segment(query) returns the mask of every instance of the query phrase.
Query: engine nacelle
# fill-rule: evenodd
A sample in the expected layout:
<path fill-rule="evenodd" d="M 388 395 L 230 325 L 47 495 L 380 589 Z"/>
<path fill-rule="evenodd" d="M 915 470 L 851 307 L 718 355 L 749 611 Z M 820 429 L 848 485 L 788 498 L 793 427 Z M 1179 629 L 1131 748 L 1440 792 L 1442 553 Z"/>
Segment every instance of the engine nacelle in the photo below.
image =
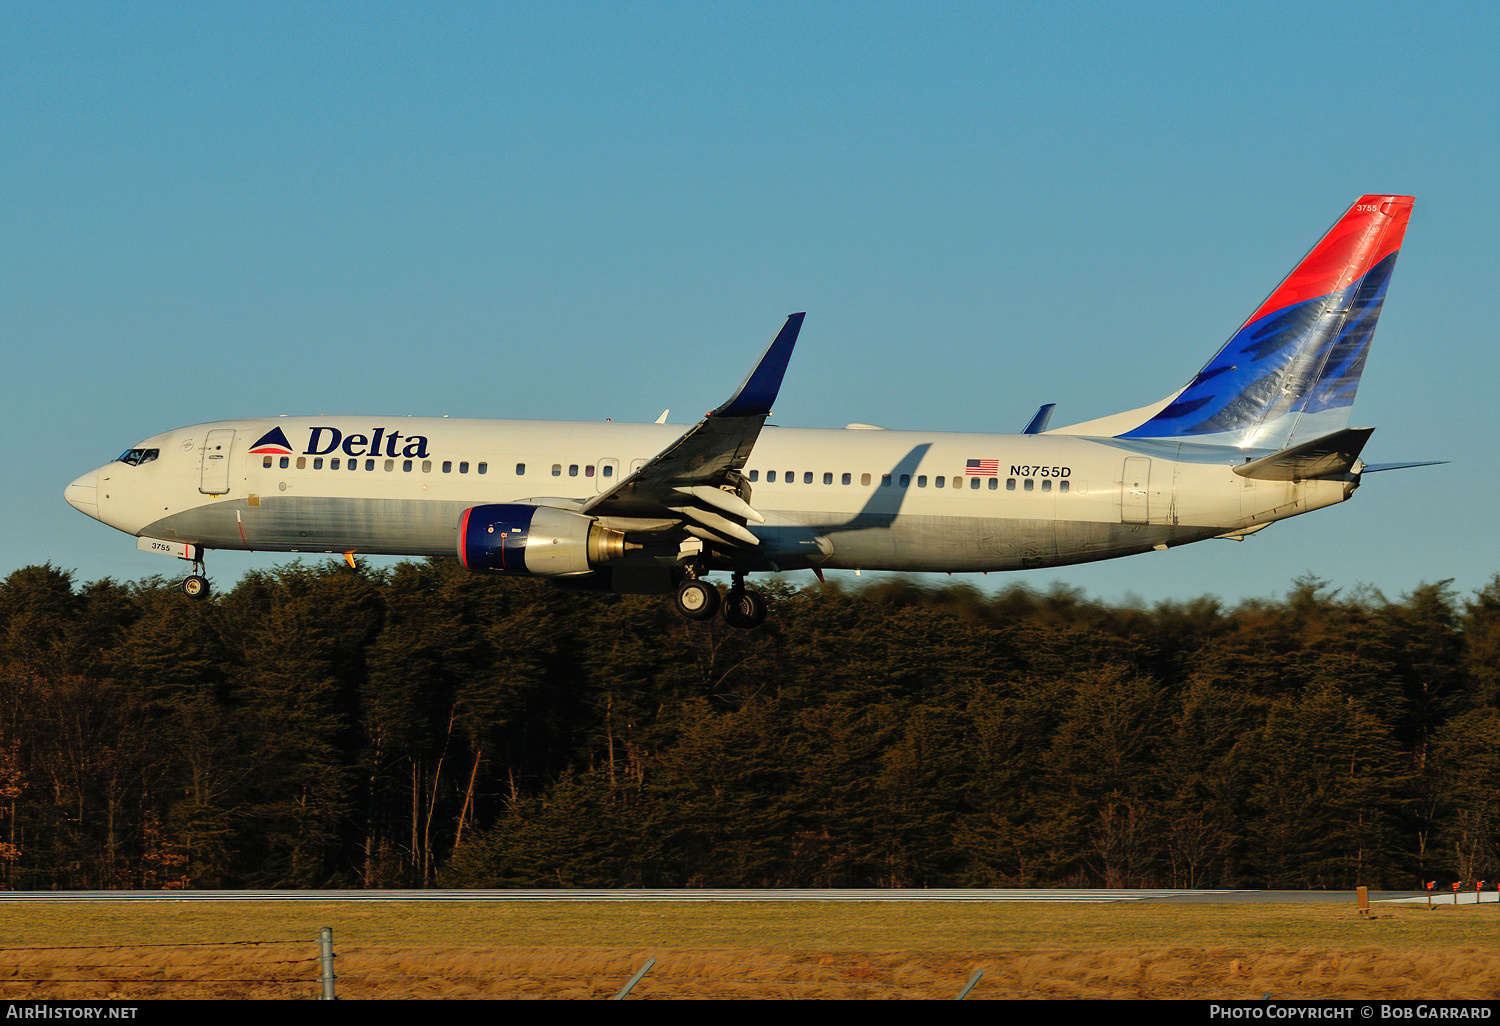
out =
<path fill-rule="evenodd" d="M 622 532 L 604 527 L 592 517 L 554 508 L 521 504 L 491 504 L 468 508 L 459 516 L 458 557 L 468 570 L 534 576 L 556 576 L 585 573 L 625 554 L 625 537 Z"/>

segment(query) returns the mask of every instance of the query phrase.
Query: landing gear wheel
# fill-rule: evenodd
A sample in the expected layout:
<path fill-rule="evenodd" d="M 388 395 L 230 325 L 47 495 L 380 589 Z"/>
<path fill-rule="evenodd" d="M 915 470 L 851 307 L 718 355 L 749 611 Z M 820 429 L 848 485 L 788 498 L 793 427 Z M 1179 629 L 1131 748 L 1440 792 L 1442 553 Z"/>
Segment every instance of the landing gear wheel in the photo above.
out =
<path fill-rule="evenodd" d="M 202 576 L 195 574 L 186 578 L 181 585 L 183 593 L 195 601 L 200 601 L 208 597 L 210 586 L 208 580 Z"/>
<path fill-rule="evenodd" d="M 763 597 L 756 591 L 740 588 L 734 588 L 726 596 L 723 607 L 723 617 L 726 623 L 736 628 L 747 629 L 759 626 L 766 618 L 767 607 Z"/>
<path fill-rule="evenodd" d="M 675 595 L 675 604 L 678 612 L 684 617 L 690 620 L 701 621 L 713 617 L 720 605 L 720 595 L 717 588 L 708 582 L 697 579 L 690 579 L 682 582 Z"/>

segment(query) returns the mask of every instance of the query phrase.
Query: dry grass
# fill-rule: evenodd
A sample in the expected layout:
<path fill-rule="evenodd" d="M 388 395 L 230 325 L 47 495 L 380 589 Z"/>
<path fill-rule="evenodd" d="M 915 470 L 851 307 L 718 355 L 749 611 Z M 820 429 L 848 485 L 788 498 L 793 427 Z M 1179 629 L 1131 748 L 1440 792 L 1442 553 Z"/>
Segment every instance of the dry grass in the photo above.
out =
<path fill-rule="evenodd" d="M 952 998 L 980 968 L 986 974 L 969 998 L 1459 998 L 1500 997 L 1500 910 L 1493 906 L 1383 907 L 1370 919 L 1335 905 L 1094 905 L 903 903 L 415 902 L 382 903 L 234 902 L 115 905 L 0 904 L 0 999 L 307 998 L 317 996 L 317 928 L 333 927 L 341 998 L 607 998 L 650 958 L 657 960 L 630 998 Z"/>

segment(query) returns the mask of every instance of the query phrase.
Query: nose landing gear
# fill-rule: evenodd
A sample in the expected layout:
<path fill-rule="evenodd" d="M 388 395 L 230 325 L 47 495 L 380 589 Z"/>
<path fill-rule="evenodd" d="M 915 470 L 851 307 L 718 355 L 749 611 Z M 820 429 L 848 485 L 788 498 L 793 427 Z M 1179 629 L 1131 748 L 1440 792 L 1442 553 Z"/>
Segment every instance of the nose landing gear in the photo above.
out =
<path fill-rule="evenodd" d="M 185 578 L 181 585 L 181 589 L 184 594 L 195 601 L 201 601 L 207 598 L 210 592 L 210 584 L 205 575 L 204 563 L 201 557 L 193 560 L 193 573 Z"/>

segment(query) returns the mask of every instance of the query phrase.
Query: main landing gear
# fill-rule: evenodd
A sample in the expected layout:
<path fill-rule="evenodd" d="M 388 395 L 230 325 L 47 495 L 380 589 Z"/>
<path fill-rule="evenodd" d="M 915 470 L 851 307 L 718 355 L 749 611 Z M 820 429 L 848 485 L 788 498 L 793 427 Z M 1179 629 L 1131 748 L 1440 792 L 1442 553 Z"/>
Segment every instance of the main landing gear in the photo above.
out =
<path fill-rule="evenodd" d="M 697 621 L 709 620 L 720 610 L 727 625 L 743 629 L 755 628 L 765 621 L 767 610 L 765 600 L 758 592 L 745 588 L 742 574 L 735 573 L 731 588 L 723 598 L 714 585 L 695 576 L 690 576 L 679 585 L 674 600 L 677 611 L 687 619 Z"/>
<path fill-rule="evenodd" d="M 731 626 L 744 629 L 754 628 L 765 621 L 767 610 L 765 601 L 759 592 L 745 588 L 737 576 L 736 582 L 724 599 L 722 612 L 725 622 Z"/>

